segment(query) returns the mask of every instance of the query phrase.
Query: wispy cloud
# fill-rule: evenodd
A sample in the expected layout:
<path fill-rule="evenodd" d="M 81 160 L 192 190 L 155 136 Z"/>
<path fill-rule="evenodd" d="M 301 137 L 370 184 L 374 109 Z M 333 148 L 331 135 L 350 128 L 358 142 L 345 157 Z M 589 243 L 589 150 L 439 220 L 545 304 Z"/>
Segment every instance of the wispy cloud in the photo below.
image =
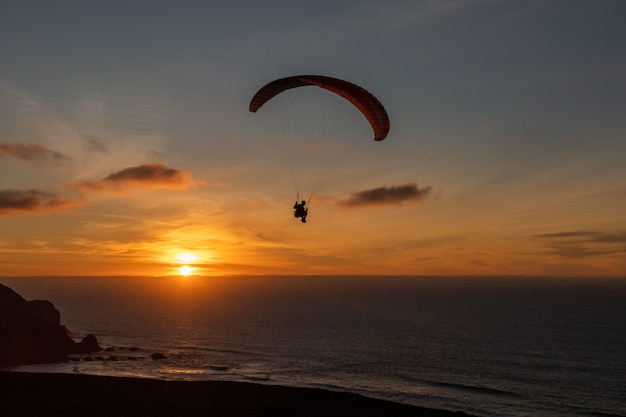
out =
<path fill-rule="evenodd" d="M 0 190 L 0 215 L 19 214 L 44 212 L 57 211 L 61 211 L 67 208 L 75 206 L 84 205 L 85 201 L 80 199 L 76 200 L 66 199 L 55 194 L 34 189 L 28 190 L 19 190 L 10 189 L 6 190 Z"/>
<path fill-rule="evenodd" d="M 109 153 L 109 150 L 105 140 L 98 136 L 94 135 L 82 135 L 85 141 L 83 145 L 83 149 L 89 152 Z"/>
<path fill-rule="evenodd" d="M 23 144 L 14 142 L 12 143 L 0 143 L 0 157 L 7 157 L 25 161 L 46 161 L 56 163 L 60 163 L 69 160 L 69 157 L 58 151 L 49 150 L 45 145 L 39 144 Z"/>
<path fill-rule="evenodd" d="M 346 207 L 352 207 L 378 205 L 386 205 L 401 204 L 408 201 L 423 201 L 431 194 L 432 188 L 428 186 L 419 188 L 415 182 L 403 185 L 396 185 L 389 187 L 385 186 L 356 192 L 352 194 L 348 199 L 338 201 L 340 205 Z"/>
<path fill-rule="evenodd" d="M 559 256 L 569 258 L 575 258 L 626 253 L 626 232 L 616 232 L 612 233 L 592 231 L 569 231 L 565 232 L 533 235 L 533 237 L 545 241 L 547 245 L 553 253 Z"/>
<path fill-rule="evenodd" d="M 381 9 L 379 15 L 392 26 L 400 28 L 426 22 L 443 16 L 455 14 L 463 11 L 466 9 L 482 5 L 488 3 L 494 3 L 496 0 L 448 0 L 444 1 L 438 0 L 419 0 L 417 1 L 380 3 Z"/>
<path fill-rule="evenodd" d="M 111 174 L 99 181 L 74 183 L 67 186 L 68 188 L 96 192 L 102 192 L 125 193 L 134 188 L 173 189 L 185 189 L 197 185 L 190 172 L 175 168 L 169 168 L 160 163 L 151 163 L 127 168 Z"/>

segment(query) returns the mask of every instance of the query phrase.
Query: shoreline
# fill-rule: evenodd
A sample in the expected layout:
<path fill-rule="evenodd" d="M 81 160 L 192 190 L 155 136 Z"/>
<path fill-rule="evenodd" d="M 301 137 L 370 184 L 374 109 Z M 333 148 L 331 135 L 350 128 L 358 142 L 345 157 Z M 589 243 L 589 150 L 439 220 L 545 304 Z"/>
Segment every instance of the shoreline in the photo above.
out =
<path fill-rule="evenodd" d="M 331 391 L 315 388 L 302 388 L 229 381 L 171 381 L 125 377 L 98 376 L 85 374 L 35 373 L 0 371 L 0 414 L 14 417 L 55 416 L 147 416 L 153 417 L 228 416 L 329 416 L 450 417 L 469 417 L 467 413 L 432 409 L 375 399 L 351 393 Z"/>

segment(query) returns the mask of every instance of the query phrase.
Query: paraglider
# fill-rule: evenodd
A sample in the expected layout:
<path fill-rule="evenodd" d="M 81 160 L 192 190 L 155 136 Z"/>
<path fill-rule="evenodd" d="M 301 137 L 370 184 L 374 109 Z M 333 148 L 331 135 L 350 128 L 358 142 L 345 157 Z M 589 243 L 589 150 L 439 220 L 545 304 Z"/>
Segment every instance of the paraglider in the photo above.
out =
<path fill-rule="evenodd" d="M 333 176 L 340 165 L 351 156 L 357 148 L 373 142 L 364 140 L 373 133 L 374 142 L 383 141 L 389 133 L 390 125 L 386 110 L 379 100 L 364 88 L 350 82 L 326 76 L 314 75 L 300 75 L 278 79 L 270 82 L 257 91 L 250 103 L 249 110 L 255 113 L 262 109 L 267 116 L 270 127 L 275 130 L 273 135 L 279 142 L 281 150 L 290 169 L 295 191 L 299 196 L 301 191 L 306 191 L 310 195 L 308 199 L 294 205 L 294 216 L 305 223 L 308 210 L 305 206 L 319 187 Z M 309 107 L 308 100 L 318 100 L 315 107 Z M 302 181 L 310 180 L 306 190 L 302 189 Z M 301 87 L 317 86 L 321 89 L 307 89 Z M 316 94 L 316 90 L 324 92 Z"/>
<path fill-rule="evenodd" d="M 301 223 L 306 223 L 306 217 L 308 213 L 308 208 L 305 208 L 306 201 L 302 199 L 301 203 L 296 202 L 294 205 L 294 217 L 299 218 L 301 218 Z"/>

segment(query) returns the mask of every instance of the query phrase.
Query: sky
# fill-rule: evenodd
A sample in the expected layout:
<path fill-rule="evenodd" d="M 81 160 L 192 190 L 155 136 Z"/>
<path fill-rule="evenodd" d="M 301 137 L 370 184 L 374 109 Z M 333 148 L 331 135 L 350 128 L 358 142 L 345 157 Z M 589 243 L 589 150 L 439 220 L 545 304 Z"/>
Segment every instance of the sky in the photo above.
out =
<path fill-rule="evenodd" d="M 217 1 L 8 1 L 0 9 L 0 276 L 55 275 L 219 275 L 250 274 L 439 275 L 626 276 L 626 25 L 626 2 L 562 0 L 423 0 Z M 375 95 L 387 109 L 392 129 L 384 141 L 369 144 L 354 157 L 347 158 L 311 200 L 306 225 L 293 217 L 294 190 L 287 163 L 260 111 L 252 114 L 247 108 L 254 92 L 273 79 L 302 74 L 326 75 L 356 83 Z"/>

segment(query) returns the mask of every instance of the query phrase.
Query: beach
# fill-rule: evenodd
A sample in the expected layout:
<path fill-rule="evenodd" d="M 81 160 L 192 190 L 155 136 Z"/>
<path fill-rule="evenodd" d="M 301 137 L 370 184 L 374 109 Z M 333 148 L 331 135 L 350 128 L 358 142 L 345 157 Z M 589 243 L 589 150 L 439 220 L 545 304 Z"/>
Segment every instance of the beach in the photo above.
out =
<path fill-rule="evenodd" d="M 430 409 L 369 398 L 355 394 L 318 389 L 300 388 L 227 381 L 167 381 L 152 379 L 94 376 L 90 375 L 0 372 L 0 415 L 13 417 L 56 416 L 115 416 L 119 417 L 130 416 L 162 417 L 209 416 L 377 416 L 455 417 L 468 416 L 464 413 Z"/>

